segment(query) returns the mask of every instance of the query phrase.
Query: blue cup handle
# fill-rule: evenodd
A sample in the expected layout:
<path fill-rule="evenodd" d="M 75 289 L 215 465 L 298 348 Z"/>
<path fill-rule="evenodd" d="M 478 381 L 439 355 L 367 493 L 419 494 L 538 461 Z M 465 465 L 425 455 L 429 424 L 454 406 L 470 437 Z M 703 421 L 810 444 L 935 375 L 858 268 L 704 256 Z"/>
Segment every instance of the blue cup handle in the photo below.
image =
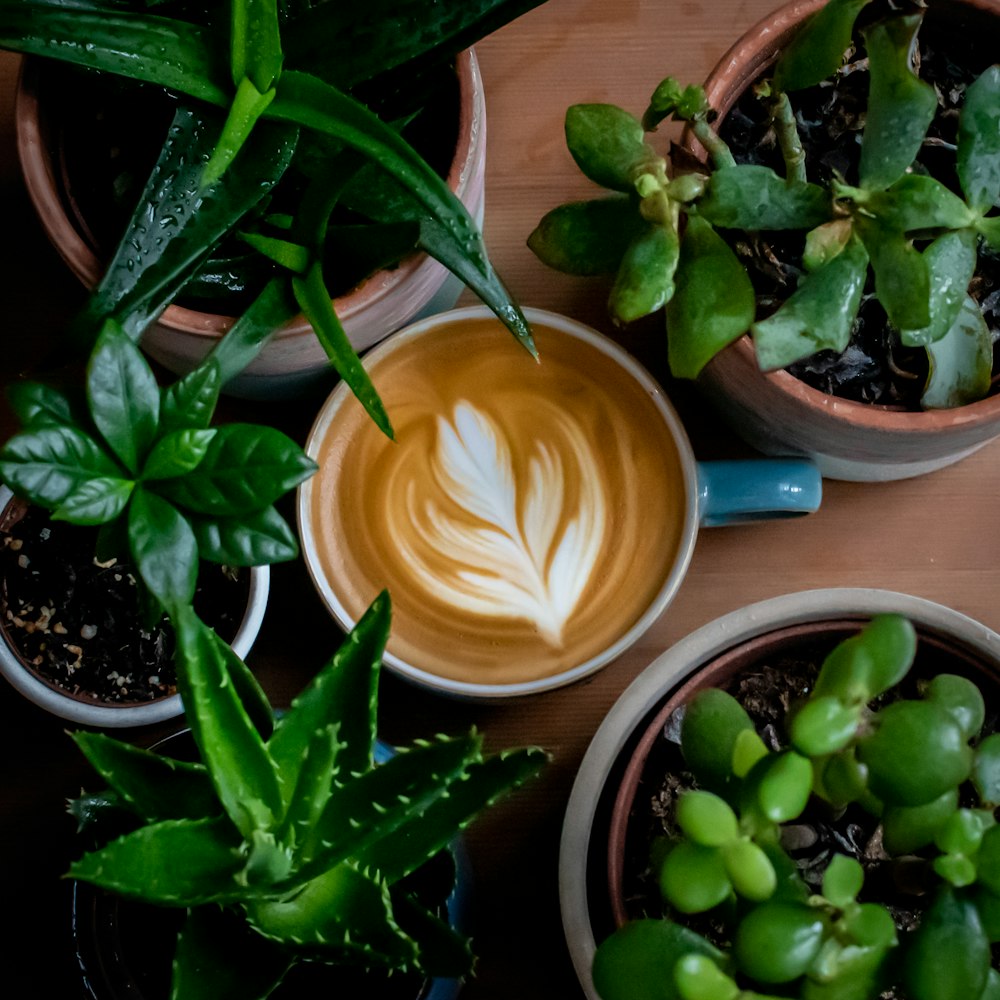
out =
<path fill-rule="evenodd" d="M 817 467 L 807 459 L 756 459 L 698 462 L 699 522 L 704 528 L 799 516 L 815 512 L 820 505 L 822 496 L 822 477 Z"/>

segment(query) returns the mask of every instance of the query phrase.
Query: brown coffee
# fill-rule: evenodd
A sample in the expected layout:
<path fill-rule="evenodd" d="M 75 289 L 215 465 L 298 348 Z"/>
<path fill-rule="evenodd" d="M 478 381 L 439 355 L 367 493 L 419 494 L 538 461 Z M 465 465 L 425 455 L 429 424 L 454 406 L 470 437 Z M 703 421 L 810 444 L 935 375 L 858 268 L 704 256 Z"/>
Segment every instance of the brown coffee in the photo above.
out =
<path fill-rule="evenodd" d="M 309 520 L 316 551 L 310 571 L 344 625 L 353 624 L 383 587 L 390 591 L 394 611 L 388 651 L 405 664 L 450 680 L 475 684 L 516 684 L 561 673 L 603 654 L 645 614 L 670 579 L 689 516 L 684 468 L 674 438 L 652 392 L 601 348 L 550 325 L 532 323 L 541 360 L 537 363 L 492 319 L 467 316 L 413 337 L 405 333 L 377 350 L 366 363 L 395 428 L 395 442 L 379 432 L 354 398 L 340 390 L 315 426 L 308 449 L 321 468 L 304 492 L 300 513 Z"/>

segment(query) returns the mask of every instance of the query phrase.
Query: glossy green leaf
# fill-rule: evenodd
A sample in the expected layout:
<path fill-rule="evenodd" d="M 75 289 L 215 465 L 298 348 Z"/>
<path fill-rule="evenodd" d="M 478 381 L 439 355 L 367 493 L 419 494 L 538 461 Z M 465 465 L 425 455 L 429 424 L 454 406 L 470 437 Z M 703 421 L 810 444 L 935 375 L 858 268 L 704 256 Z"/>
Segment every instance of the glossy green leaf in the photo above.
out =
<path fill-rule="evenodd" d="M 241 234 L 241 239 L 260 253 L 286 269 L 297 274 L 304 274 L 309 268 L 312 257 L 311 251 L 307 248 L 291 241 L 268 236 L 258 233 L 246 232 Z"/>
<path fill-rule="evenodd" d="M 882 613 L 874 616 L 855 638 L 847 640 L 863 648 L 868 657 L 866 681 L 870 699 L 893 688 L 908 674 L 916 655 L 918 640 L 915 628 L 909 620 L 898 614 Z"/>
<path fill-rule="evenodd" d="M 922 252 L 928 268 L 930 287 L 929 309 L 930 321 L 926 327 L 919 329 L 901 329 L 900 334 L 902 342 L 909 346 L 925 346 L 938 340 L 946 334 L 959 317 L 976 265 L 976 234 L 969 228 L 941 235 Z"/>
<path fill-rule="evenodd" d="M 924 697 L 933 701 L 948 712 L 958 725 L 967 740 L 977 738 L 985 720 L 985 702 L 979 687 L 975 682 L 963 676 L 953 674 L 941 673 L 932 678 L 924 692 Z"/>
<path fill-rule="evenodd" d="M 884 19 L 865 30 L 864 36 L 871 78 L 865 126 L 863 134 L 859 172 L 861 186 L 873 190 L 883 190 L 898 180 L 915 159 L 937 107 L 937 98 L 933 87 L 914 73 L 912 63 L 915 37 L 921 23 L 921 14 Z"/>
<path fill-rule="evenodd" d="M 854 738 L 860 719 L 860 706 L 843 704 L 841 699 L 831 696 L 809 698 L 792 717 L 790 734 L 792 743 L 797 751 L 811 757 L 823 756 L 843 750 Z"/>
<path fill-rule="evenodd" d="M 170 432 L 159 439 L 149 455 L 142 469 L 142 479 L 146 481 L 181 476 L 194 470 L 204 457 L 211 441 L 217 431 L 213 429 L 184 429 Z"/>
<path fill-rule="evenodd" d="M 638 175 L 647 167 L 658 160 L 657 154 L 645 141 L 642 123 L 625 110 L 611 104 L 579 104 L 569 107 L 565 117 L 565 132 L 568 149 L 579 167 L 586 177 L 602 187 L 622 192 L 632 192 Z"/>
<path fill-rule="evenodd" d="M 716 847 L 736 839 L 739 833 L 737 817 L 731 808 L 724 800 L 710 792 L 696 789 L 684 792 L 678 799 L 676 815 L 677 822 L 684 834 L 695 843 L 703 846 Z"/>
<path fill-rule="evenodd" d="M 1000 199 L 1000 66 L 994 65 L 985 70 L 966 90 L 959 120 L 956 167 L 963 192 L 970 206 L 979 213 L 987 213 Z"/>
<path fill-rule="evenodd" d="M 992 216 L 977 221 L 975 228 L 978 233 L 983 236 L 987 243 L 994 249 L 1000 249 L 1000 216 Z"/>
<path fill-rule="evenodd" d="M 975 300 L 966 295 L 956 320 L 945 336 L 927 346 L 929 362 L 929 377 L 920 401 L 925 409 L 957 407 L 983 399 L 990 389 L 993 358 L 992 335 Z"/>
<path fill-rule="evenodd" d="M 67 395 L 52 387 L 44 384 L 30 381 L 14 381 L 7 387 L 6 397 L 11 409 L 24 429 L 33 429 L 38 427 L 70 425 L 78 423 L 73 403 Z"/>
<path fill-rule="evenodd" d="M 831 859 L 823 876 L 822 887 L 822 895 L 836 907 L 843 909 L 856 899 L 862 888 L 864 880 L 864 873 L 860 863 L 855 858 L 841 854 L 836 854 Z"/>
<path fill-rule="evenodd" d="M 903 175 L 887 189 L 862 196 L 863 207 L 866 212 L 875 216 L 884 227 L 905 233 L 939 228 L 958 229 L 971 225 L 975 216 L 966 203 L 939 181 L 931 176 L 916 173 Z"/>
<path fill-rule="evenodd" d="M 930 322 L 930 277 L 928 263 L 902 232 L 885 228 L 875 220 L 860 216 L 855 216 L 855 228 L 870 258 L 875 277 L 875 291 L 893 326 L 898 329 L 926 327 Z"/>
<path fill-rule="evenodd" d="M 247 76 L 240 81 L 218 140 L 207 163 L 205 164 L 201 180 L 202 187 L 207 188 L 217 183 L 244 147 L 255 125 L 269 106 L 275 95 L 274 88 L 261 92 Z"/>
<path fill-rule="evenodd" d="M 973 768 L 973 779 L 978 793 L 983 802 L 991 805 L 1000 803 L 1000 733 L 992 733 L 984 738 L 976 747 Z"/>
<path fill-rule="evenodd" d="M 674 278 L 679 258 L 680 240 L 676 230 L 668 226 L 653 225 L 631 242 L 622 259 L 609 298 L 610 313 L 618 322 L 628 323 L 658 311 L 669 301 L 674 292 Z"/>
<path fill-rule="evenodd" d="M 753 724 L 747 712 L 733 696 L 719 689 L 710 688 L 699 692 L 686 704 L 681 724 L 681 744 L 685 762 L 702 787 L 715 791 L 725 788 L 732 774 L 733 749 L 738 735 L 746 731 L 753 732 Z"/>
<path fill-rule="evenodd" d="M 665 900 L 680 913 L 691 914 L 707 912 L 724 902 L 733 892 L 721 849 L 699 845 L 688 841 L 681 841 L 670 850 L 660 868 L 658 882 L 660 890 Z"/>
<path fill-rule="evenodd" d="M 783 49 L 775 70 L 774 83 L 777 89 L 787 92 L 803 89 L 817 84 L 836 73 L 843 63 L 845 52 L 850 46 L 854 24 L 859 13 L 870 0 L 831 0 L 812 15 L 799 31 Z"/>
<path fill-rule="evenodd" d="M 712 171 L 707 194 L 698 201 L 698 212 L 717 227 L 753 230 L 811 229 L 829 220 L 832 208 L 830 192 L 820 186 L 799 181 L 788 182 L 767 166 L 744 164 Z"/>
<path fill-rule="evenodd" d="M 732 251 L 706 220 L 693 216 L 688 218 L 681 244 L 680 255 L 675 278 L 675 293 L 667 306 L 668 356 L 671 373 L 680 378 L 696 378 L 706 363 L 720 351 L 749 330 L 755 311 L 754 291 L 746 272 Z"/>
<path fill-rule="evenodd" d="M 761 902 L 772 897 L 777 887 L 777 873 L 768 855 L 758 844 L 747 838 L 741 838 L 725 845 L 722 851 L 723 860 L 732 885 L 737 894 L 749 900 Z"/>
<path fill-rule="evenodd" d="M 206 360 L 179 380 L 162 390 L 161 395 L 159 432 L 160 436 L 184 429 L 204 429 L 209 426 L 217 403 L 222 382 L 220 370 L 214 362 Z"/>
<path fill-rule="evenodd" d="M 812 790 L 812 765 L 808 759 L 791 750 L 768 755 L 755 765 L 745 779 L 744 794 L 747 799 L 752 797 L 754 804 L 767 819 L 774 823 L 784 823 L 796 819 L 804 810 Z"/>
<path fill-rule="evenodd" d="M 163 608 L 171 610 L 180 605 L 190 604 L 194 596 L 198 567 L 198 555 L 196 542 L 189 524 L 171 504 L 159 496 L 140 487 L 134 490 L 128 512 L 128 535 L 130 552 L 144 583 Z"/>
<path fill-rule="evenodd" d="M 763 983 L 774 984 L 792 982 L 804 974 L 818 953 L 823 941 L 825 924 L 817 909 L 799 904 L 773 901 L 758 906 L 748 913 L 737 928 L 733 944 L 733 953 L 737 966 L 753 979 Z"/>
<path fill-rule="evenodd" d="M 762 370 L 776 370 L 824 349 L 842 352 L 849 342 L 867 276 L 868 255 L 863 244 L 858 239 L 851 239 L 842 252 L 802 278 L 798 288 L 769 318 L 753 323 L 752 331 L 757 359 Z"/>
<path fill-rule="evenodd" d="M 211 518 L 193 515 L 190 520 L 198 546 L 199 555 L 204 561 L 233 566 L 251 566 L 268 565 L 297 558 L 299 550 L 296 535 L 282 516 L 272 505 L 255 512 L 232 518 Z"/>
<path fill-rule="evenodd" d="M 838 218 L 812 229 L 806 235 L 803 253 L 803 265 L 807 272 L 812 272 L 838 255 L 846 248 L 853 235 L 853 227 L 850 218 Z"/>
<path fill-rule="evenodd" d="M 116 478 L 97 477 L 80 484 L 52 513 L 52 520 L 62 520 L 80 525 L 101 525 L 114 520 L 123 512 L 129 501 L 135 484 L 131 480 Z"/>
<path fill-rule="evenodd" d="M 704 88 L 698 85 L 682 85 L 676 78 L 666 77 L 655 88 L 650 98 L 649 104 L 642 117 L 642 125 L 646 131 L 654 131 L 664 119 L 672 115 L 679 121 L 692 121 L 705 118 L 710 110 Z"/>
<path fill-rule="evenodd" d="M 231 39 L 230 62 L 233 82 L 239 86 L 247 78 L 259 94 L 269 90 L 280 72 L 283 58 L 279 28 L 278 6 L 276 0 L 235 0 L 231 5 Z"/>

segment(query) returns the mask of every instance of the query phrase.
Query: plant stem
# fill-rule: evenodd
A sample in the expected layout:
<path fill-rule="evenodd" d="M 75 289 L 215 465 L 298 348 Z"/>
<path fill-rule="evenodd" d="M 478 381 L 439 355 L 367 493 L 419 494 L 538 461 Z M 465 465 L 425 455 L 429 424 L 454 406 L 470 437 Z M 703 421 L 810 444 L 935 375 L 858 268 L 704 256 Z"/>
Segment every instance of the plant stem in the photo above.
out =
<path fill-rule="evenodd" d="M 691 125 L 695 135 L 712 158 L 715 167 L 719 169 L 735 166 L 736 162 L 728 146 L 708 124 L 704 119 L 699 118 L 692 121 Z"/>
<path fill-rule="evenodd" d="M 772 100 L 772 115 L 776 133 L 786 169 L 786 177 L 789 182 L 796 181 L 807 182 L 804 152 L 796 125 L 793 109 L 786 93 L 778 91 Z"/>

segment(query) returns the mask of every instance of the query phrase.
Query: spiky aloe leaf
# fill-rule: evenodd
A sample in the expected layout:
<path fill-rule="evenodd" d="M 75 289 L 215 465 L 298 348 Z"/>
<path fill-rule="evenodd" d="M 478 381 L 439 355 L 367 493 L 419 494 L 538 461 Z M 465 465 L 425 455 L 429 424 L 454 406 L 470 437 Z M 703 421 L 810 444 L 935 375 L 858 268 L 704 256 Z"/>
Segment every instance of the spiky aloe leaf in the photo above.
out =
<path fill-rule="evenodd" d="M 336 756 L 345 747 L 337 738 L 340 723 L 334 723 L 318 729 L 314 732 L 305 752 L 288 805 L 281 828 L 277 831 L 278 838 L 285 843 L 290 843 L 297 857 L 302 861 L 309 860 L 311 835 L 333 793 L 333 784 L 331 777 L 336 771 Z"/>
<path fill-rule="evenodd" d="M 413 895 L 393 894 L 393 911 L 400 924 L 417 943 L 419 951 L 419 967 L 426 975 L 456 978 L 464 976 L 472 970 L 474 958 L 469 939 L 437 914 L 429 910 Z"/>

